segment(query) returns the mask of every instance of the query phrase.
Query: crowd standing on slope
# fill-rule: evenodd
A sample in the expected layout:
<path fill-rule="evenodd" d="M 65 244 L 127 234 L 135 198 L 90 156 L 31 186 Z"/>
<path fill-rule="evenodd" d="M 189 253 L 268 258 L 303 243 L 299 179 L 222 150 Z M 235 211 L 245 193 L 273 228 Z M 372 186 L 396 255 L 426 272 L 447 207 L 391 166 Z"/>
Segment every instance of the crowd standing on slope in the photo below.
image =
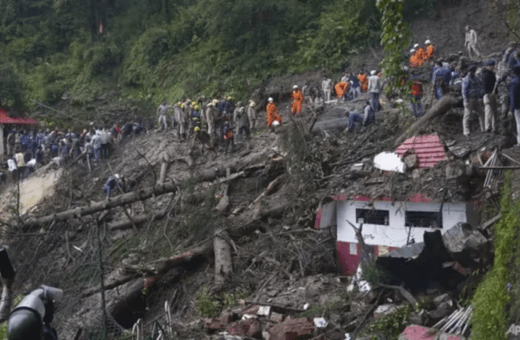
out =
<path fill-rule="evenodd" d="M 498 108 L 503 118 L 508 114 L 520 123 L 520 46 L 512 45 L 502 53 L 502 58 L 498 63 L 491 58 L 482 64 L 476 60 L 482 57 L 477 48 L 477 32 L 466 25 L 465 46 L 473 63 L 466 67 L 456 63 L 451 64 L 440 58 L 434 61 L 436 49 L 430 40 L 425 40 L 424 47 L 414 44 L 403 67 L 409 76 L 401 82 L 410 89 L 408 98 L 411 112 L 417 119 L 423 116 L 423 84 L 417 73 L 425 68 L 430 68 L 432 95 L 439 100 L 453 88 L 460 89 L 464 104 L 463 134 L 467 136 L 471 133 L 470 122 L 472 115 L 477 114 L 481 131 L 498 133 Z M 204 96 L 197 101 L 187 99 L 171 105 L 164 100 L 155 111 L 159 131 L 167 131 L 171 126 L 181 140 L 191 141 L 191 150 L 210 151 L 216 156 L 220 150 L 227 154 L 234 151 L 236 143 L 247 142 L 260 127 L 255 102 L 251 99 L 247 104 L 235 103 L 230 95 L 219 99 L 207 100 Z M 109 157 L 113 149 L 124 136 L 136 135 L 146 130 L 144 124 L 132 123 L 120 128 L 116 125 L 103 128 L 91 126 L 80 133 L 43 130 L 27 132 L 13 129 L 6 135 L 9 173 L 20 173 L 21 177 L 26 177 L 37 164 L 46 164 L 53 162 L 59 165 L 82 157 L 94 163 Z M 355 131 L 358 125 L 366 126 L 375 122 L 376 113 L 381 110 L 380 97 L 385 84 L 381 79 L 381 71 L 372 70 L 369 76 L 362 68 L 357 75 L 349 72 L 335 82 L 324 76 L 319 87 L 294 85 L 291 97 L 290 114 L 296 117 L 302 116 L 305 102 L 331 104 L 341 101 L 354 100 L 367 93 L 368 97 L 361 112 L 351 111 L 346 113 L 347 123 L 344 131 Z M 271 96 L 265 109 L 268 128 L 274 133 L 284 120 Z M 520 145 L 520 124 L 517 124 L 517 141 Z M 110 194 L 113 184 L 104 189 Z M 113 176 L 112 183 L 120 180 Z M 333 93 L 338 99 L 332 99 Z"/>

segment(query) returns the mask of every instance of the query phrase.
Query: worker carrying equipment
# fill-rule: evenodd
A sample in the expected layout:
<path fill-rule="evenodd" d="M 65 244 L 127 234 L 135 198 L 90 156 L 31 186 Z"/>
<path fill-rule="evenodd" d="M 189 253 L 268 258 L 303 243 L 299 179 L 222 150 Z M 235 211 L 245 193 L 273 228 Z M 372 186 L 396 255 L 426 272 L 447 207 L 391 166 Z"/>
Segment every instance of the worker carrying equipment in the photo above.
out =
<path fill-rule="evenodd" d="M 8 321 L 8 340 L 44 340 L 57 339 L 56 331 L 49 325 L 53 321 L 54 312 L 54 304 L 62 299 L 63 295 L 63 290 L 56 288 L 43 285 L 25 297 L 21 301 L 12 312 Z"/>

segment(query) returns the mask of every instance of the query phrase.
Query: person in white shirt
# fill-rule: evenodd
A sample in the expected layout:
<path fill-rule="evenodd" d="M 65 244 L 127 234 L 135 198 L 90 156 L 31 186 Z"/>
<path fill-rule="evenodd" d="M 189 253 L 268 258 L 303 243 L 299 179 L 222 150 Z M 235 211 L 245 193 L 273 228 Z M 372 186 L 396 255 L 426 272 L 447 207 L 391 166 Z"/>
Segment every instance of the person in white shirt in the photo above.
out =
<path fill-rule="evenodd" d="M 476 47 L 478 40 L 476 31 L 468 26 L 466 26 L 465 29 L 466 33 L 465 38 L 465 46 L 468 50 L 468 54 L 470 58 L 470 59 L 474 59 L 472 55 L 472 50 L 476 56 L 476 57 L 480 58 L 480 53 Z"/>
<path fill-rule="evenodd" d="M 372 108 L 374 111 L 374 113 L 379 111 L 380 109 L 380 105 L 379 101 L 380 93 L 383 84 L 382 83 L 381 79 L 377 75 L 375 70 L 371 70 L 371 75 L 368 80 L 368 91 L 370 94 L 370 101 Z"/>
<path fill-rule="evenodd" d="M 324 98 L 325 102 L 327 102 L 331 100 L 332 81 L 331 79 L 324 76 L 322 82 L 322 89 L 324 94 Z"/>

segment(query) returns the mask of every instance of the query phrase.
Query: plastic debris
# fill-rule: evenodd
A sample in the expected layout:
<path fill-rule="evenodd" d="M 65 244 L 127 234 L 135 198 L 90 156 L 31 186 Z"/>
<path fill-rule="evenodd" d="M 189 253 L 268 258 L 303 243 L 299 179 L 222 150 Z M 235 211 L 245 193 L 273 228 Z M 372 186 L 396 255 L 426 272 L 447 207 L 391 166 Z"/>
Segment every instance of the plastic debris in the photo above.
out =
<path fill-rule="evenodd" d="M 323 328 L 327 327 L 328 323 L 327 322 L 324 318 L 314 318 L 313 321 L 314 321 L 314 325 L 318 328 Z"/>
<path fill-rule="evenodd" d="M 374 167 L 386 171 L 392 171 L 401 173 L 405 173 L 406 166 L 404 162 L 400 158 L 398 154 L 393 152 L 382 152 L 374 157 Z"/>

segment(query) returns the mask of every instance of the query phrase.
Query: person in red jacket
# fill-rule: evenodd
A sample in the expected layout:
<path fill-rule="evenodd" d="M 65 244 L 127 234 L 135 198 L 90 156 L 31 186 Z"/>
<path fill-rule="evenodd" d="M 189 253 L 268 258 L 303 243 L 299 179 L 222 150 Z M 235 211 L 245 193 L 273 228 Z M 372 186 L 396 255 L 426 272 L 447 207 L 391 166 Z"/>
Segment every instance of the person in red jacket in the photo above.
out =
<path fill-rule="evenodd" d="M 411 86 L 411 110 L 415 118 L 419 118 L 423 116 L 423 111 L 421 101 L 422 100 L 423 88 L 422 84 L 420 80 L 416 75 L 412 73 L 411 77 L 409 79 Z"/>

